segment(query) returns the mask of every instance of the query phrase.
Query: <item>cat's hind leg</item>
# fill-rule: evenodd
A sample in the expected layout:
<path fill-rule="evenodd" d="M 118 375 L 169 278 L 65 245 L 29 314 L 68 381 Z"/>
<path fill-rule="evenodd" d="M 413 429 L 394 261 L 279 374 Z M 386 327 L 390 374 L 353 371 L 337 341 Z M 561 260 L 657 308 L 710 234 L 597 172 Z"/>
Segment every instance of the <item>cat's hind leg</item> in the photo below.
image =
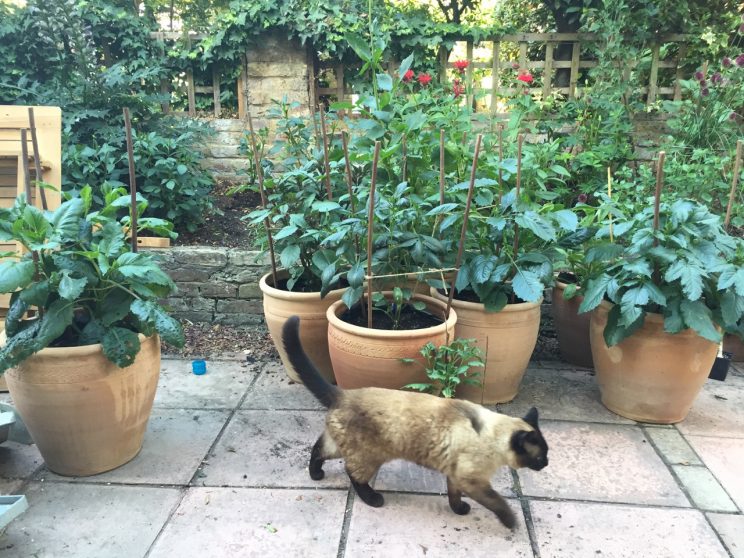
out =
<path fill-rule="evenodd" d="M 346 470 L 355 491 L 362 501 L 373 507 L 381 507 L 384 503 L 383 495 L 371 488 L 369 482 L 377 472 L 381 464 L 374 462 L 358 462 L 354 460 L 350 462 L 347 458 L 346 466 Z"/>
<path fill-rule="evenodd" d="M 470 510 L 470 505 L 467 503 L 462 501 L 462 491 L 457 484 L 448 477 L 447 478 L 447 487 L 449 504 L 453 512 L 459 515 L 466 515 Z"/>
<path fill-rule="evenodd" d="M 312 448 L 309 465 L 309 473 L 312 480 L 320 480 L 324 478 L 324 472 L 322 467 L 325 460 L 340 457 L 335 443 L 328 433 L 324 432 L 318 439 Z"/>
<path fill-rule="evenodd" d="M 463 486 L 465 493 L 473 499 L 496 514 L 503 524 L 510 529 L 514 529 L 516 522 L 515 517 L 509 505 L 490 485 L 487 481 L 483 483 L 470 483 Z"/>

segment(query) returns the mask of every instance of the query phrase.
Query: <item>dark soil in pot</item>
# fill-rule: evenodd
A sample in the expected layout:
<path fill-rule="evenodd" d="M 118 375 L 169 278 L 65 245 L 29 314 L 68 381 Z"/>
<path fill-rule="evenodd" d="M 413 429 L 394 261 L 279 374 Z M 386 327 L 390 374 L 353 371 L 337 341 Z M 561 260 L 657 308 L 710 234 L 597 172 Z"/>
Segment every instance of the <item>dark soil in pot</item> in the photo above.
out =
<path fill-rule="evenodd" d="M 434 316 L 427 312 L 414 309 L 412 306 L 406 305 L 402 311 L 401 316 L 399 330 L 411 330 L 429 328 L 443 323 L 442 319 Z M 353 325 L 366 328 L 367 326 L 367 318 L 366 311 L 363 313 L 360 305 L 355 305 L 352 309 L 348 309 L 339 316 L 341 320 Z M 393 323 L 390 317 L 380 310 L 373 310 L 373 325 L 374 329 L 393 330 Z"/>

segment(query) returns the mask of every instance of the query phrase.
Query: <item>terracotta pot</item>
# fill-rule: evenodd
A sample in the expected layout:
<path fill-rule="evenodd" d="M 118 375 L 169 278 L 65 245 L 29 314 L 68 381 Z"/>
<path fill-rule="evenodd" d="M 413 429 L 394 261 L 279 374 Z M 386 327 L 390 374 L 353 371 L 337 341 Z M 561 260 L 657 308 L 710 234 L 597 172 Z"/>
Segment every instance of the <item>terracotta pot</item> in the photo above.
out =
<path fill-rule="evenodd" d="M 271 275 L 269 272 L 260 279 L 259 285 L 263 295 L 263 306 L 266 322 L 273 341 L 289 377 L 296 382 L 301 381 L 290 364 L 281 341 L 281 332 L 286 319 L 294 315 L 300 316 L 300 337 L 303 347 L 312 361 L 324 377 L 331 382 L 335 381 L 328 349 L 327 332 L 328 326 L 326 311 L 334 302 L 339 301 L 345 289 L 332 290 L 322 300 L 319 292 L 304 293 L 288 291 L 274 288 Z M 286 279 L 289 275 L 285 269 L 277 272 L 278 279 Z"/>
<path fill-rule="evenodd" d="M 735 362 L 744 362 L 744 343 L 737 335 L 725 334 L 723 341 L 723 351 L 731 353 L 733 355 L 731 360 Z"/>
<path fill-rule="evenodd" d="M 568 301 L 562 297 L 567 284 L 557 280 L 552 292 L 552 313 L 556 330 L 559 347 L 562 359 L 570 363 L 583 367 L 592 368 L 593 364 L 589 335 L 589 329 L 591 313 L 578 313 L 579 306 L 583 300 L 583 296 L 577 295 Z"/>
<path fill-rule="evenodd" d="M 590 337 L 593 356 L 603 404 L 609 409 L 619 415 L 642 422 L 665 424 L 677 423 L 685 418 L 695 399 L 709 375 L 717 353 L 718 345 L 701 337 L 691 329 L 675 334 L 664 332 L 663 315 L 647 313 L 643 327 L 614 347 L 607 347 L 603 333 L 612 304 L 604 300 L 592 314 L 590 326 Z"/>
<path fill-rule="evenodd" d="M 338 317 L 347 309 L 342 301 L 337 301 L 328 310 L 328 342 L 330 354 L 338 385 L 346 390 L 364 387 L 380 387 L 392 389 L 398 389 L 410 383 L 421 382 L 428 382 L 424 369 L 424 360 L 419 352 L 426 343 L 431 342 L 438 346 L 445 344 L 454 336 L 457 314 L 452 310 L 447 321 L 436 326 L 413 330 L 394 330 L 372 329 L 356 326 L 343 321 Z M 418 294 L 414 294 L 413 299 L 423 301 L 431 314 L 443 317 L 446 305 L 428 296 Z M 416 363 L 403 363 L 400 359 L 416 359 Z M 384 293 L 388 296 L 392 293 Z"/>
<path fill-rule="evenodd" d="M 487 312 L 483 304 L 453 299 L 453 308 L 457 311 L 458 319 L 455 334 L 457 338 L 473 338 L 483 354 L 485 367 L 481 369 L 482 386 L 462 385 L 457 388 L 457 395 L 475 402 L 485 404 L 503 403 L 512 400 L 516 395 L 536 344 L 539 331 L 541 302 L 508 304 L 500 312 Z M 446 303 L 447 297 L 432 288 L 432 295 Z"/>
<path fill-rule="evenodd" d="M 100 344 L 77 347 L 47 348 L 27 358 L 18 367 L 8 370 L 5 375 L 14 404 L 36 444 L 49 469 L 61 475 L 72 476 L 86 476 L 100 473 L 119 467 L 134 458 L 141 448 L 145 431 L 152 407 L 160 371 L 160 338 L 156 335 L 147 338 L 140 333 L 141 349 L 132 365 L 122 369 L 112 363 L 104 356 Z"/>

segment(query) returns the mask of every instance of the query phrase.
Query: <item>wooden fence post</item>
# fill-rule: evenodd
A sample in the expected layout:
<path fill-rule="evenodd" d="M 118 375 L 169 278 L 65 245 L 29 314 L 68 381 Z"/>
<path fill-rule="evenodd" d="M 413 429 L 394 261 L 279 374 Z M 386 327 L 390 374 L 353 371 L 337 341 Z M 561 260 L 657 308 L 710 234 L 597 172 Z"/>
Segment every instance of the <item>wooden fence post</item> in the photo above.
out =
<path fill-rule="evenodd" d="M 580 51 L 580 41 L 573 42 L 569 86 L 569 99 L 575 99 L 579 75 Z"/>
<path fill-rule="evenodd" d="M 493 40 L 492 57 L 492 74 L 491 97 L 490 111 L 493 116 L 497 111 L 497 100 L 500 90 L 500 68 L 501 70 L 500 61 L 500 40 Z"/>
<path fill-rule="evenodd" d="M 552 87 L 553 61 L 553 56 L 554 44 L 551 42 L 547 42 L 546 45 L 545 62 L 543 76 L 543 99 L 547 98 L 550 95 Z"/>
<path fill-rule="evenodd" d="M 220 76 L 218 68 L 215 63 L 212 69 L 213 92 L 214 110 L 214 114 L 215 118 L 220 118 L 221 114 L 220 86 Z"/>
<path fill-rule="evenodd" d="M 652 50 L 652 57 L 649 80 L 647 100 L 647 106 L 655 102 L 657 96 L 658 82 L 659 55 L 660 53 L 660 45 L 657 41 Z"/>
<path fill-rule="evenodd" d="M 474 46 L 472 41 L 468 40 L 466 46 L 466 56 L 468 64 L 466 71 L 466 81 L 468 93 L 467 98 L 468 107 L 472 109 L 474 101 L 473 84 L 473 50 Z"/>

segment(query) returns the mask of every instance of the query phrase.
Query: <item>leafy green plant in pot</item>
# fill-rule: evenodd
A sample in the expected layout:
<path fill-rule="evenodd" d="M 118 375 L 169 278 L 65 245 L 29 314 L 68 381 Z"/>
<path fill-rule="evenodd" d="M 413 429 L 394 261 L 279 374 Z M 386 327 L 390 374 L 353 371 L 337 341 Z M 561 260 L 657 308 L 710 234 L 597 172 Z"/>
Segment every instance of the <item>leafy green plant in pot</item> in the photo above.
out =
<path fill-rule="evenodd" d="M 496 203 L 488 203 L 489 197 L 475 194 L 476 206 L 471 213 L 464 261 L 457 275 L 453 305 L 459 316 L 456 332 L 457 338 L 473 338 L 484 353 L 485 364 L 482 388 L 464 385 L 460 395 L 480 403 L 493 403 L 509 401 L 515 397 L 537 340 L 543 291 L 553 284 L 553 266 L 558 239 L 576 232 L 579 218 L 573 211 L 548 203 L 541 206 L 533 203 L 511 190 Z M 479 189 L 490 191 L 497 183 L 492 179 L 481 179 L 475 182 Z M 433 295 L 444 301 L 448 293 L 433 290 Z M 446 218 L 441 225 L 451 226 Z"/>
<path fill-rule="evenodd" d="M 297 315 L 301 317 L 300 335 L 304 346 L 308 347 L 308 353 L 323 375 L 331 382 L 334 378 L 327 347 L 325 311 L 334 301 L 339 300 L 343 292 L 342 275 L 345 270 L 341 261 L 332 250 L 322 247 L 321 242 L 328 236 L 331 226 L 345 215 L 344 207 L 338 201 L 338 194 L 346 192 L 342 173 L 335 172 L 328 177 L 325 171 L 322 147 L 318 149 L 311 133 L 312 126 L 307 119 L 293 114 L 294 105 L 276 101 L 271 116 L 277 117 L 276 140 L 267 155 L 277 162 L 259 162 L 265 175 L 259 175 L 259 184 L 255 185 L 266 198 L 265 206 L 248 214 L 245 218 L 255 230 L 258 243 L 278 257 L 281 269 L 263 276 L 259 282 L 263 297 L 264 312 L 269 330 L 274 340 L 281 340 L 281 329 L 287 317 Z M 274 343 L 291 378 L 299 381 L 288 360 L 281 342 Z M 336 162 L 340 159 L 341 151 L 336 149 L 331 155 Z"/>
<path fill-rule="evenodd" d="M 482 368 L 483 364 L 480 350 L 473 345 L 474 339 L 455 339 L 449 343 L 438 347 L 431 343 L 428 343 L 422 347 L 420 352 L 425 360 L 425 371 L 430 382 L 405 385 L 405 388 L 420 391 L 447 398 L 455 398 L 457 389 L 461 385 L 480 385 L 478 368 Z"/>
<path fill-rule="evenodd" d="M 645 422 L 672 423 L 684 420 L 711 369 L 724 330 L 741 332 L 742 315 L 744 311 L 744 252 L 741 241 L 730 236 L 723 230 L 720 218 L 705 207 L 690 200 L 682 199 L 660 204 L 657 222 L 652 207 L 641 211 L 633 217 L 634 225 L 625 248 L 606 268 L 588 280 L 580 310 L 584 312 L 593 311 L 590 329 L 592 351 L 603 402 L 609 409 L 623 416 Z"/>
<path fill-rule="evenodd" d="M 176 347 L 184 344 L 181 326 L 157 303 L 176 288 L 169 277 L 162 271 L 151 253 L 133 253 L 125 235 L 126 222 L 118 217 L 130 203 L 124 189 L 106 190 L 104 207 L 91 213 L 91 189 L 86 187 L 51 213 L 27 204 L 24 195 L 19 196 L 11 209 L 0 209 L 0 239 L 18 242 L 26 252 L 1 254 L 8 258 L 0 264 L 0 293 L 12 293 L 0 356 L 0 372 L 4 372 L 15 404 L 50 469 L 63 475 L 89 475 L 112 469 L 130 460 L 139 451 L 155 394 L 160 368 L 160 337 Z M 148 222 L 162 232 L 170 228 L 157 218 Z M 146 204 L 141 198 L 137 210 L 143 211 Z M 23 318 L 33 311 L 34 317 Z"/>

